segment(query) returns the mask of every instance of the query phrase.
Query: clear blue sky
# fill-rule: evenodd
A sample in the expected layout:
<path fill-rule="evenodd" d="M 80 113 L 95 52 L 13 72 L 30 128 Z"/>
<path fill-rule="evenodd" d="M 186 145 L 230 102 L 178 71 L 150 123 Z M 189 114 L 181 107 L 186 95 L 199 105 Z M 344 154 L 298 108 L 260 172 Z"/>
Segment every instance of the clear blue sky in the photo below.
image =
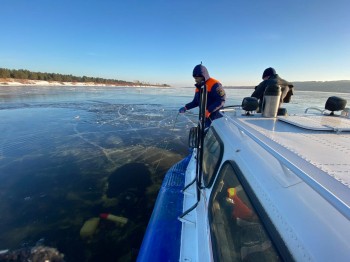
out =
<path fill-rule="evenodd" d="M 192 70 L 194 66 L 202 61 L 207 68 L 211 76 L 219 80 L 225 85 L 255 85 L 261 81 L 262 71 L 267 67 L 273 66 L 281 76 L 290 81 L 300 81 L 314 80 L 321 81 L 350 79 L 350 0 L 319 0 L 162 0 L 1 0 L 0 18 L 1 26 L 0 51 L 0 67 L 36 71 L 110 78 L 131 81 L 136 80 L 153 83 L 166 83 L 176 86 L 193 86 Z"/>

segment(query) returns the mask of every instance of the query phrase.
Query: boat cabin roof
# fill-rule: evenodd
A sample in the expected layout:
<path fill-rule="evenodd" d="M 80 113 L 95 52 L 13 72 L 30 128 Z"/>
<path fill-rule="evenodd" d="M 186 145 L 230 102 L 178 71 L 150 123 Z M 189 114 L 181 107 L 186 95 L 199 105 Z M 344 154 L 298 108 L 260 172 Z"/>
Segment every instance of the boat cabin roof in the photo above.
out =
<path fill-rule="evenodd" d="M 323 115 L 303 115 L 279 116 L 276 118 L 265 118 L 258 114 L 253 116 L 226 117 L 262 147 L 279 160 L 284 165 L 297 175 L 301 179 L 319 193 L 350 220 L 350 119 L 337 116 Z"/>

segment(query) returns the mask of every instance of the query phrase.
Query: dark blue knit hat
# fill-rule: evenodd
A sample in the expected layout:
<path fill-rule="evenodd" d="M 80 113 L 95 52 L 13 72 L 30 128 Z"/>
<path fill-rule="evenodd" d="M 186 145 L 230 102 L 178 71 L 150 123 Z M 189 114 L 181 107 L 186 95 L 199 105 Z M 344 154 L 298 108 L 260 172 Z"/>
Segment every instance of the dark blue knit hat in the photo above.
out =
<path fill-rule="evenodd" d="M 276 70 L 274 68 L 270 67 L 266 69 L 265 69 L 262 76 L 262 79 L 268 76 L 271 76 L 276 74 Z"/>
<path fill-rule="evenodd" d="M 201 64 L 200 64 L 196 66 L 195 67 L 193 70 L 193 77 L 204 77 L 205 81 L 206 81 L 210 78 L 207 68 Z"/>

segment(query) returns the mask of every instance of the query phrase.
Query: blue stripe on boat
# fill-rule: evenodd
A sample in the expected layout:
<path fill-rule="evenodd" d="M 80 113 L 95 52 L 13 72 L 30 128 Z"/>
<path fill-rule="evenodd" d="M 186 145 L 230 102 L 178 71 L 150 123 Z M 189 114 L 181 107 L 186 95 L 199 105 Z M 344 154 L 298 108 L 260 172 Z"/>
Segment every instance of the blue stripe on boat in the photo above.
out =
<path fill-rule="evenodd" d="M 138 256 L 137 261 L 178 261 L 180 254 L 181 223 L 177 218 L 182 214 L 183 202 L 183 193 L 180 191 L 184 188 L 185 178 L 185 172 L 191 157 L 191 154 L 181 161 L 174 165 L 166 174 L 159 192 L 152 215 L 147 228 Z"/>

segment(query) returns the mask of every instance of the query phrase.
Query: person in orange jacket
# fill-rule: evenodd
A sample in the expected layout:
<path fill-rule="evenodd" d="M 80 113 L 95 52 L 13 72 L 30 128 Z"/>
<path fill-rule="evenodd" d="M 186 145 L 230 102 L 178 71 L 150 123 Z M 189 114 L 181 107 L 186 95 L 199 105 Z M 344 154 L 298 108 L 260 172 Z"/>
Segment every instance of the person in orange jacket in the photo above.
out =
<path fill-rule="evenodd" d="M 186 111 L 199 106 L 200 100 L 200 91 L 203 85 L 206 85 L 207 89 L 207 100 L 206 117 L 206 121 L 205 125 L 206 127 L 210 126 L 211 122 L 215 119 L 222 117 L 221 113 L 219 111 L 224 105 L 226 99 L 226 95 L 224 90 L 220 82 L 215 79 L 210 77 L 207 68 L 201 64 L 194 66 L 193 72 L 193 76 L 195 80 L 195 94 L 193 100 L 189 103 L 179 109 L 179 113 L 185 113 Z"/>
<path fill-rule="evenodd" d="M 252 217 L 254 214 L 252 210 L 238 197 L 236 188 L 228 188 L 227 191 L 227 198 L 232 201 L 233 205 L 234 203 L 234 208 L 232 214 L 233 218 L 247 219 L 252 218 Z"/>

